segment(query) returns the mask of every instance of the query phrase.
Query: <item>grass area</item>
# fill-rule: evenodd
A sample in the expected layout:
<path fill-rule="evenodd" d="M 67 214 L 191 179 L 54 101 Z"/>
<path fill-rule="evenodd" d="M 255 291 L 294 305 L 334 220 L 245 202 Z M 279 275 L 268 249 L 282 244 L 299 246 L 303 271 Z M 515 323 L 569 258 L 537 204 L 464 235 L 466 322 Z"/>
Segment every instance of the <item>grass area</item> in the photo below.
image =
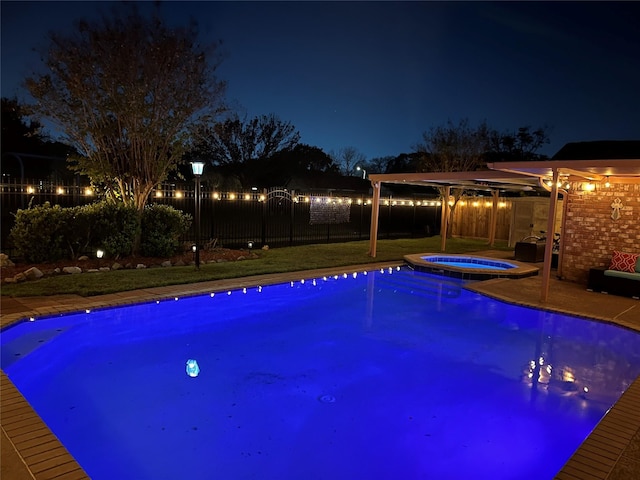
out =
<path fill-rule="evenodd" d="M 367 256 L 369 241 L 287 247 L 257 252 L 260 258 L 246 261 L 204 264 L 197 271 L 193 266 L 147 269 L 119 270 L 104 272 L 54 276 L 24 283 L 3 285 L 1 294 L 8 296 L 43 296 L 59 294 L 73 294 L 88 296 L 133 290 L 137 289 L 242 277 L 255 275 L 363 264 L 384 261 L 402 261 L 404 255 L 426 252 L 440 252 L 440 236 L 426 238 L 390 240 L 378 240 L 377 258 Z M 490 249 L 509 250 L 505 242 L 497 242 L 496 247 L 488 247 L 486 240 L 475 240 L 456 238 L 447 240 L 447 253 L 465 253 Z"/>

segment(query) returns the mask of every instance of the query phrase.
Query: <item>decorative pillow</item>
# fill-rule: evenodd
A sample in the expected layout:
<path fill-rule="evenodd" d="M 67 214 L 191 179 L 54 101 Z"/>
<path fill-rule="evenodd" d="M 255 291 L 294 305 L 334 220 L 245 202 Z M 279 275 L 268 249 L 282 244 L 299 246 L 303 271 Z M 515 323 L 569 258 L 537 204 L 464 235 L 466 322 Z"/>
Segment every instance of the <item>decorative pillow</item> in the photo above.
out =
<path fill-rule="evenodd" d="M 635 273 L 636 262 L 639 260 L 640 254 L 624 253 L 625 252 L 614 251 L 609 269 L 632 273 Z"/>

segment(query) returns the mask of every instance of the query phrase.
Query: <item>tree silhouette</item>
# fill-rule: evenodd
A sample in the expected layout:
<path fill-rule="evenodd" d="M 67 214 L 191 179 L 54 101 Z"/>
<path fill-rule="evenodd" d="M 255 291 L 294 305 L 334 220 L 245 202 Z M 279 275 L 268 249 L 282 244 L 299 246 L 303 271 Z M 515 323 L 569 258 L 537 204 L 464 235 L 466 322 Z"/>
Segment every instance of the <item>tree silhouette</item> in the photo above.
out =
<path fill-rule="evenodd" d="M 474 171 L 484 166 L 484 156 L 488 149 L 490 130 L 484 121 L 476 127 L 471 126 L 468 119 L 464 119 L 455 125 L 450 119 L 446 124 L 434 127 L 423 133 L 422 142 L 417 144 L 414 148 L 419 157 L 418 165 L 419 171 L 428 172 L 453 172 Z M 446 198 L 447 187 L 437 187 L 443 202 L 450 202 L 449 219 L 449 224 L 452 225 L 456 206 L 465 193 L 464 188 L 450 188 L 451 198 Z M 452 228 L 447 235 L 451 236 Z"/>
<path fill-rule="evenodd" d="M 500 133 L 496 131 L 492 131 L 489 136 L 488 151 L 486 157 L 488 161 L 528 161 L 545 159 L 547 157 L 537 153 L 542 146 L 549 143 L 548 130 L 548 126 L 540 127 L 534 130 L 529 126 L 519 127 L 516 132 L 506 132 Z"/>
<path fill-rule="evenodd" d="M 50 45 L 43 58 L 48 71 L 26 79 L 26 86 L 37 102 L 31 107 L 35 113 L 54 122 L 81 155 L 76 159 L 75 168 L 90 177 L 93 183 L 103 186 L 108 194 L 142 211 L 153 188 L 167 177 L 184 155 L 187 132 L 192 124 L 218 114 L 222 109 L 223 84 L 213 75 L 220 61 L 218 44 L 204 46 L 199 44 L 197 23 L 192 22 L 186 27 L 171 27 L 166 24 L 156 8 L 148 19 L 141 15 L 134 4 L 125 3 L 115 6 L 110 16 L 104 15 L 97 21 L 79 20 L 71 34 L 50 33 Z"/>
<path fill-rule="evenodd" d="M 363 166 L 366 161 L 366 157 L 353 146 L 342 147 L 338 152 L 331 152 L 330 155 L 334 163 L 339 166 L 343 174 L 348 176 L 356 174 L 356 168 L 359 166 Z"/>
<path fill-rule="evenodd" d="M 196 158 L 211 164 L 216 172 L 226 179 L 235 178 L 240 185 L 246 187 L 262 184 L 269 172 L 269 159 L 275 155 L 292 150 L 298 143 L 300 136 L 293 125 L 280 119 L 274 114 L 257 116 L 250 119 L 241 120 L 237 114 L 233 114 L 227 120 L 211 125 L 198 125 L 193 134 L 195 144 L 189 154 L 189 158 Z"/>

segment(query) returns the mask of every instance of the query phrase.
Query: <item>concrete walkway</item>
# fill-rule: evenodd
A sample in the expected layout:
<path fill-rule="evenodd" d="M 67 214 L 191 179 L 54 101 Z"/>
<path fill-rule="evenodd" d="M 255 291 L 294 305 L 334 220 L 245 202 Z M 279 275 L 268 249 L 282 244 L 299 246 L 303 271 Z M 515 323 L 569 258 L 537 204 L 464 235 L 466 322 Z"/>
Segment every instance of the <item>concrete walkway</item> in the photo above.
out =
<path fill-rule="evenodd" d="M 43 425 L 7 377 L 2 373 L 2 395 L 0 399 L 2 412 L 1 463 L 0 477 L 13 479 L 88 478 L 60 443 L 42 430 Z M 630 387 L 556 477 L 563 480 L 588 479 L 614 480 L 640 478 L 640 377 Z M 0 325 L 5 326 L 25 318 L 168 298 L 278 283 L 332 274 L 399 265 L 399 261 L 386 263 L 279 274 L 167 287 L 153 288 L 93 297 L 66 295 L 46 297 L 0 298 Z M 549 299 L 544 303 L 539 302 L 542 279 L 538 276 L 521 279 L 493 279 L 468 285 L 469 289 L 507 302 L 595 319 L 623 326 L 640 332 L 640 300 L 589 292 L 581 285 L 552 278 Z M 487 251 L 476 254 L 497 258 L 513 258 L 510 252 Z M 44 443 L 34 441 L 33 435 L 43 439 Z"/>

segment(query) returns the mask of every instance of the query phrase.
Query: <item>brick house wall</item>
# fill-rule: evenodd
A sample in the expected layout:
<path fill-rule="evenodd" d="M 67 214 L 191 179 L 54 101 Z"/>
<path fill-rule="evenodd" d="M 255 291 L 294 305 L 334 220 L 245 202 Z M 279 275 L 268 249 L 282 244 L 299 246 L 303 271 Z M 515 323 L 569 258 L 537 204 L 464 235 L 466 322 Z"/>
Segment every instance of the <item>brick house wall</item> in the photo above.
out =
<path fill-rule="evenodd" d="M 598 184 L 595 190 L 590 192 L 582 192 L 578 190 L 580 184 L 573 184 L 569 194 L 567 200 L 565 225 L 562 234 L 563 249 L 562 276 L 568 280 L 586 284 L 590 267 L 609 266 L 613 250 L 631 253 L 640 253 L 640 184 L 616 184 L 606 187 L 602 184 Z M 612 204 L 617 197 L 623 204 L 618 221 L 612 219 Z"/>

